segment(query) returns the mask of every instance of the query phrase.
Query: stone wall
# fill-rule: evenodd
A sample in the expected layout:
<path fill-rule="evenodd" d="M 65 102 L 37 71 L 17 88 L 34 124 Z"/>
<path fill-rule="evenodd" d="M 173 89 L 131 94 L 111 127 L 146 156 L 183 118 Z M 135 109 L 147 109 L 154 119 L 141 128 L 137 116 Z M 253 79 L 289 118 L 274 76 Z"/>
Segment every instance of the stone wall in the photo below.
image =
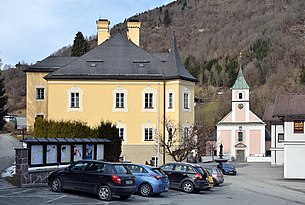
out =
<path fill-rule="evenodd" d="M 46 185 L 48 182 L 48 175 L 53 171 L 57 169 L 58 168 L 43 169 L 39 170 L 29 170 L 29 165 L 28 153 L 29 149 L 25 148 L 15 148 L 16 156 L 16 182 L 18 187 L 20 187 L 28 185 L 38 184 L 42 184 Z"/>

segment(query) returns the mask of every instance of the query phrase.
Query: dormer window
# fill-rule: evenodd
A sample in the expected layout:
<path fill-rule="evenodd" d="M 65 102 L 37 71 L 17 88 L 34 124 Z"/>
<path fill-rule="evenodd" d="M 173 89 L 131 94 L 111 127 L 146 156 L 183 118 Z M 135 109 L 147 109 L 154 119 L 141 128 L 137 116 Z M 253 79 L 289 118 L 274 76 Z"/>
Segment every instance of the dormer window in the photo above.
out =
<path fill-rule="evenodd" d="M 239 93 L 239 99 L 242 99 L 243 98 L 242 93 Z"/>

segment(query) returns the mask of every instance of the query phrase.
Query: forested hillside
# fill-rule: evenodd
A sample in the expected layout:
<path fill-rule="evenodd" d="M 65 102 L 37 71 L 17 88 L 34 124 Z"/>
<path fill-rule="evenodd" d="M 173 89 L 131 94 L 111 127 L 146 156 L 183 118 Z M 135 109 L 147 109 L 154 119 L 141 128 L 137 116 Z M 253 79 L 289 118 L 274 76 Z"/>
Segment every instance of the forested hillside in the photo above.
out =
<path fill-rule="evenodd" d="M 205 100 L 205 105 L 213 104 L 213 110 L 217 111 L 217 116 L 212 112 L 216 122 L 230 109 L 230 87 L 235 79 L 241 61 L 245 77 L 251 88 L 251 109 L 261 117 L 266 104 L 273 103 L 276 93 L 283 92 L 305 93 L 305 0 L 253 0 L 249 1 L 241 0 L 179 0 L 170 4 L 130 17 L 132 19 L 136 19 L 142 22 L 140 38 L 140 46 L 149 51 L 156 52 L 167 52 L 170 47 L 173 29 L 176 31 L 177 41 L 181 56 L 186 66 L 193 75 L 200 81 L 195 92 Z M 117 32 L 126 33 L 126 25 L 122 23 L 113 27 L 111 31 L 112 35 Z M 66 46 L 52 55 L 70 55 L 71 47 Z M 92 37 L 88 38 L 90 49 L 96 47 L 96 38 Z M 243 57 L 238 58 L 241 52 Z"/>

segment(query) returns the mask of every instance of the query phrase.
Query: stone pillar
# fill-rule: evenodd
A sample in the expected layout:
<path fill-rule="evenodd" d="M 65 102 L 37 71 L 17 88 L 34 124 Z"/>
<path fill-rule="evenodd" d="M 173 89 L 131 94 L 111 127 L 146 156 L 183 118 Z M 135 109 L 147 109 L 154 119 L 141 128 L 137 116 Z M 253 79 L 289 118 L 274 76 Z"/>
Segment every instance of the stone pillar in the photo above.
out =
<path fill-rule="evenodd" d="M 28 170 L 29 165 L 28 162 L 29 161 L 28 156 L 28 148 L 15 148 L 16 166 L 16 182 L 18 187 L 21 187 L 23 183 L 24 184 L 28 183 L 27 180 L 29 175 Z"/>

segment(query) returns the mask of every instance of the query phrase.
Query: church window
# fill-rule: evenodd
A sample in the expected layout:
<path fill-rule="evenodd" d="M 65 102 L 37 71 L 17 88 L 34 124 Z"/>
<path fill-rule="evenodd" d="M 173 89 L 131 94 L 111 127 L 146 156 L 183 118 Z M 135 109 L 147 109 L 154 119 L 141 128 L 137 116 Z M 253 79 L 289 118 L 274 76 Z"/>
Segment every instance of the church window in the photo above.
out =
<path fill-rule="evenodd" d="M 239 93 L 239 99 L 240 99 L 244 98 L 242 97 L 242 93 Z"/>
<path fill-rule="evenodd" d="M 242 142 L 243 140 L 243 132 L 238 132 L 238 142 Z"/>

